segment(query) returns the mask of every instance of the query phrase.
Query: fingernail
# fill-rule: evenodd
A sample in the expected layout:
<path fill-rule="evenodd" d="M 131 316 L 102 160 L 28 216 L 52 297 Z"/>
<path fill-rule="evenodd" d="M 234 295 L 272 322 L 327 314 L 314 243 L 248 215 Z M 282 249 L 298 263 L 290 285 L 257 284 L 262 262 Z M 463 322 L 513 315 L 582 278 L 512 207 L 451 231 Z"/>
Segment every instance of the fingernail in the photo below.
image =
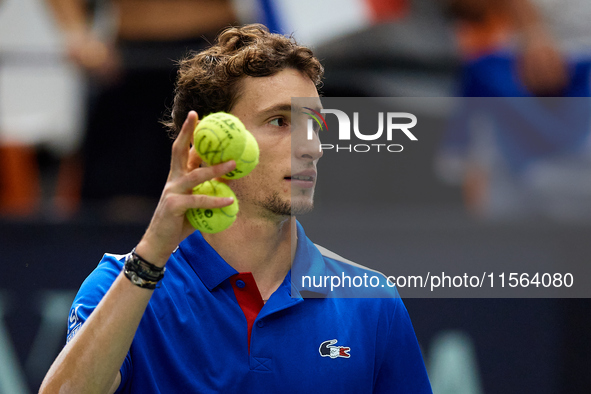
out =
<path fill-rule="evenodd" d="M 225 199 L 224 197 L 224 202 L 227 203 L 231 203 L 235 200 L 234 199 L 233 197 L 226 197 Z"/>

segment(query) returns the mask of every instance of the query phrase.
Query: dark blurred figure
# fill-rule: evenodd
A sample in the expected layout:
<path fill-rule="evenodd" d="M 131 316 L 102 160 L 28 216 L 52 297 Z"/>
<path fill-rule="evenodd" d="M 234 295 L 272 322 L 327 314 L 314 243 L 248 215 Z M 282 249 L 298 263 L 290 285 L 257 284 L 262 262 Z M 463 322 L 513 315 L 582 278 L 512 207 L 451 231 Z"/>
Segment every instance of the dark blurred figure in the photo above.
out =
<path fill-rule="evenodd" d="M 582 48 L 573 48 L 570 54 L 556 37 L 551 26 L 533 1 L 525 0 L 449 0 L 449 11 L 456 20 L 458 43 L 465 62 L 463 92 L 463 96 L 480 97 L 496 96 L 500 97 L 537 95 L 550 96 L 575 95 L 573 80 L 576 65 L 580 60 L 582 54 L 577 53 Z M 591 47 L 587 47 L 587 58 L 590 54 Z M 580 90 L 582 81 L 576 81 Z M 589 91 L 576 91 L 580 95 Z M 563 8 L 573 8 L 566 3 Z"/>
<path fill-rule="evenodd" d="M 237 17 L 230 0 L 121 0 L 88 2 L 83 0 L 48 0 L 67 35 L 69 57 L 87 72 L 90 82 L 86 135 L 83 147 L 83 175 L 81 195 L 84 204 L 103 217 L 116 220 L 141 220 L 153 210 L 167 176 L 171 142 L 160 123 L 165 107 L 171 104 L 175 74 L 175 61 L 187 54 L 189 50 L 201 50 L 221 29 L 237 22 Z"/>
<path fill-rule="evenodd" d="M 579 7 L 577 0 L 563 1 L 549 19 L 549 0 L 543 10 L 528 0 L 450 0 L 450 9 L 457 20 L 457 35 L 464 61 L 459 96 L 474 98 L 465 99 L 460 111 L 445 135 L 437 168 L 445 179 L 463 184 L 466 204 L 469 210 L 478 215 L 493 219 L 516 220 L 541 216 L 566 221 L 591 219 L 591 180 L 591 144 L 589 138 L 589 75 L 591 66 L 591 29 L 583 25 L 561 30 L 558 25 L 567 24 L 569 15 L 586 13 L 591 17 L 591 6 Z M 479 97 L 497 98 L 487 100 Z"/>

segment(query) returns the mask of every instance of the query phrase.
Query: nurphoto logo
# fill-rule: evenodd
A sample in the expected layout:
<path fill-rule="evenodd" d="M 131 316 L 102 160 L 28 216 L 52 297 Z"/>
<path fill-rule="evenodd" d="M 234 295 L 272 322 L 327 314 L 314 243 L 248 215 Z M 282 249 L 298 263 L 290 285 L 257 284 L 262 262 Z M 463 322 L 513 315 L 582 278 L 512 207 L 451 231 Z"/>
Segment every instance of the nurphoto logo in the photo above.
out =
<path fill-rule="evenodd" d="M 418 141 L 417 137 L 409 130 L 417 125 L 417 118 L 414 114 L 406 112 L 377 112 L 378 122 L 377 131 L 364 130 L 360 130 L 359 121 L 359 112 L 353 112 L 353 121 L 352 123 L 348 114 L 343 111 L 336 109 L 322 109 L 318 111 L 308 107 L 303 107 L 307 112 L 303 111 L 303 113 L 309 116 L 307 123 L 307 136 L 308 140 L 312 140 L 316 131 L 323 130 L 329 131 L 325 118 L 322 114 L 332 114 L 336 116 L 338 123 L 338 137 L 339 141 L 351 141 L 352 138 L 362 141 L 375 141 L 375 143 L 341 144 L 320 144 L 319 150 L 329 150 L 366 153 L 371 151 L 397 153 L 403 151 L 403 145 L 395 143 L 391 143 L 394 134 L 401 132 L 411 141 Z M 378 144 L 378 140 L 386 142 Z M 385 139 L 382 137 L 385 129 Z M 353 131 L 354 137 L 352 137 L 351 129 Z"/>

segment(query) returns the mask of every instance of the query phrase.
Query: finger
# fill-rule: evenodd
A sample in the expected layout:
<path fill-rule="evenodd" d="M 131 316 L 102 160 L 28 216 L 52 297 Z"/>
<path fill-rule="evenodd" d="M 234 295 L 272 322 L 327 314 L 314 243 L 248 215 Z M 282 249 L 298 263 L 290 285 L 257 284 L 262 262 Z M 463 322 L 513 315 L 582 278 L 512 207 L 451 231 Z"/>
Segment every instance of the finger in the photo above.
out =
<path fill-rule="evenodd" d="M 532 67 L 533 62 L 526 62 L 524 65 L 522 74 L 523 82 L 524 84 L 531 93 L 536 94 L 540 93 L 540 89 L 543 89 L 543 85 L 540 87 L 540 82 L 539 73 L 543 72 L 540 68 Z"/>
<path fill-rule="evenodd" d="M 234 197 L 217 197 L 206 195 L 196 194 L 187 197 L 191 197 L 189 201 L 190 203 L 190 208 L 202 208 L 207 209 L 224 207 L 229 205 L 234 202 Z"/>
<path fill-rule="evenodd" d="M 551 78 L 553 90 L 557 92 L 564 89 L 568 84 L 568 68 L 566 64 L 558 54 L 553 56 L 548 73 L 549 71 L 549 78 Z"/>
<path fill-rule="evenodd" d="M 564 84 L 565 82 L 559 72 L 561 70 L 553 69 L 554 65 L 547 63 L 545 63 L 536 68 L 531 67 L 529 85 L 533 93 L 543 95 L 557 93 L 564 88 Z"/>
<path fill-rule="evenodd" d="M 235 169 L 236 164 L 233 160 L 208 167 L 204 167 L 198 168 L 190 172 L 178 180 L 178 191 L 185 191 L 190 190 L 197 185 L 214 178 L 219 177 Z"/>
<path fill-rule="evenodd" d="M 522 75 L 524 83 L 529 90 L 535 94 L 556 94 L 563 90 L 568 83 L 567 68 L 560 53 L 551 47 L 539 47 L 534 50 L 529 51 L 523 60 Z"/>
<path fill-rule="evenodd" d="M 234 197 L 217 197 L 199 194 L 192 194 L 190 195 L 177 195 L 169 202 L 173 211 L 180 215 L 184 214 L 188 209 L 199 209 L 197 208 L 206 209 L 219 208 L 227 206 L 234 202 Z"/>
<path fill-rule="evenodd" d="M 186 168 L 189 155 L 190 144 L 193 136 L 193 133 L 198 122 L 198 117 L 196 111 L 190 111 L 187 116 L 179 134 L 173 144 L 172 150 L 171 169 L 171 174 L 177 175 L 183 173 L 184 169 Z"/>

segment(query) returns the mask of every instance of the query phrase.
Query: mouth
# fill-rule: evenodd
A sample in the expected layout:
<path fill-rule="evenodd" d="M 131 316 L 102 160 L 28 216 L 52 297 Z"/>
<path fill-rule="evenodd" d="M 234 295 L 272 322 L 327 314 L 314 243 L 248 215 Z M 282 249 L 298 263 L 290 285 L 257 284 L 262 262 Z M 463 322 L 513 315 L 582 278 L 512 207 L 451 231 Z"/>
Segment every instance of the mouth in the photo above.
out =
<path fill-rule="evenodd" d="M 310 188 L 314 187 L 315 182 L 316 178 L 316 172 L 312 170 L 304 171 L 300 173 L 291 175 L 292 176 L 286 176 L 284 179 L 292 184 L 292 185 L 303 188 Z"/>
<path fill-rule="evenodd" d="M 287 177 L 287 179 L 293 180 L 310 181 L 314 181 L 315 178 L 311 176 L 310 176 L 295 175 L 291 177 Z"/>

